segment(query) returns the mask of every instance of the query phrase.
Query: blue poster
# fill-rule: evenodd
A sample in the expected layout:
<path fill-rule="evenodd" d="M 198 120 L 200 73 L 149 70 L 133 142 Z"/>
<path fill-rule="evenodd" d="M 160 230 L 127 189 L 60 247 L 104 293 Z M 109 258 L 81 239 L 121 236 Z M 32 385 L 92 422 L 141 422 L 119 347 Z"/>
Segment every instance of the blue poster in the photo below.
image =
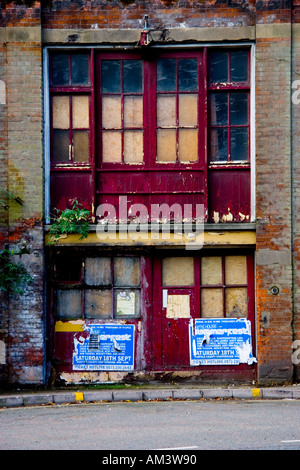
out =
<path fill-rule="evenodd" d="M 252 353 L 251 324 L 249 320 L 242 318 L 238 319 L 234 318 L 229 319 L 223 318 L 221 319 L 192 319 L 189 323 L 189 335 L 190 363 L 192 366 L 207 365 L 234 365 L 242 363 L 252 364 L 253 362 L 257 362 Z"/>
<path fill-rule="evenodd" d="M 120 324 L 91 324 L 84 326 L 84 331 L 74 335 L 73 370 L 106 371 L 132 371 L 134 368 L 134 325 Z"/>

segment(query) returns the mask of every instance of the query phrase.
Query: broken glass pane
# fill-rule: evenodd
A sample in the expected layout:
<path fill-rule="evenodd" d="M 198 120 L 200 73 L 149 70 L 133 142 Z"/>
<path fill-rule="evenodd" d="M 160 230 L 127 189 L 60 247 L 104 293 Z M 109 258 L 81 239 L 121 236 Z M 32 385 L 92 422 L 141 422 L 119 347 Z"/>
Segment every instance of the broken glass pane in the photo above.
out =
<path fill-rule="evenodd" d="M 212 93 L 210 96 L 210 120 L 212 125 L 227 125 L 228 121 L 228 93 Z"/>
<path fill-rule="evenodd" d="M 248 128 L 231 128 L 231 146 L 230 161 L 244 161 L 248 159 Z"/>
<path fill-rule="evenodd" d="M 242 125 L 248 123 L 248 94 L 244 92 L 239 92 L 235 93 L 230 93 L 230 123 L 233 125 Z"/>
<path fill-rule="evenodd" d="M 210 55 L 210 83 L 226 83 L 228 80 L 228 53 L 220 51 L 213 51 Z"/>
<path fill-rule="evenodd" d="M 53 54 L 52 57 L 51 63 L 52 67 L 52 85 L 55 86 L 61 86 L 68 85 L 69 83 L 69 58 L 68 54 Z"/>
<path fill-rule="evenodd" d="M 197 59 L 180 59 L 178 66 L 178 85 L 179 91 L 197 91 L 198 85 L 197 61 Z"/>
<path fill-rule="evenodd" d="M 142 73 L 142 61 L 136 60 L 123 60 L 123 93 L 141 93 L 143 88 Z"/>
<path fill-rule="evenodd" d="M 157 62 L 157 91 L 176 91 L 176 59 L 159 59 Z"/>
<path fill-rule="evenodd" d="M 71 56 L 72 64 L 72 68 L 71 81 L 73 85 L 85 85 L 89 84 L 89 72 L 88 74 L 89 69 L 88 65 L 89 61 L 88 58 L 88 54 L 75 54 Z"/>
<path fill-rule="evenodd" d="M 231 54 L 231 81 L 234 82 L 242 82 L 247 81 L 248 77 L 248 55 L 247 51 L 232 51 Z"/>
<path fill-rule="evenodd" d="M 226 129 L 221 128 L 217 129 L 212 129 L 210 138 L 211 140 L 210 144 L 211 152 L 211 161 L 223 161 L 223 162 L 228 160 L 228 130 Z"/>
<path fill-rule="evenodd" d="M 102 64 L 101 75 L 101 88 L 103 93 L 121 93 L 121 64 L 120 60 L 103 60 L 101 64 Z"/>

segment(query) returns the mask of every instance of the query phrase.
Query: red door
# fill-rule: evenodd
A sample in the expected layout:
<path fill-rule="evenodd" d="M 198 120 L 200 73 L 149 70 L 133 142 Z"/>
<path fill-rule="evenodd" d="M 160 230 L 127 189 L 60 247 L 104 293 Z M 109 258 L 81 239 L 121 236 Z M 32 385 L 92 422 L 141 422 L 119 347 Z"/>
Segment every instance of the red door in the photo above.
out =
<path fill-rule="evenodd" d="M 200 283 L 195 282 L 194 275 L 198 271 L 194 269 L 194 265 L 198 263 L 198 259 L 191 257 L 170 256 L 154 261 L 154 280 L 153 325 L 154 329 L 153 336 L 153 345 L 155 366 L 165 368 L 177 368 L 188 367 L 190 363 L 189 354 L 189 330 L 188 326 L 191 318 L 195 318 L 197 309 L 195 307 L 198 302 L 199 289 L 194 287 Z"/>
<path fill-rule="evenodd" d="M 153 265 L 153 320 L 152 324 L 153 364 L 154 368 L 159 369 L 185 368 L 190 367 L 189 334 L 189 323 L 191 319 L 196 318 L 210 319 L 217 318 L 246 318 L 251 322 L 252 345 L 253 352 L 255 355 L 254 289 L 253 256 L 239 249 L 239 253 L 209 253 L 193 256 L 182 254 L 169 254 L 154 260 Z M 250 367 L 241 363 L 238 367 Z"/>

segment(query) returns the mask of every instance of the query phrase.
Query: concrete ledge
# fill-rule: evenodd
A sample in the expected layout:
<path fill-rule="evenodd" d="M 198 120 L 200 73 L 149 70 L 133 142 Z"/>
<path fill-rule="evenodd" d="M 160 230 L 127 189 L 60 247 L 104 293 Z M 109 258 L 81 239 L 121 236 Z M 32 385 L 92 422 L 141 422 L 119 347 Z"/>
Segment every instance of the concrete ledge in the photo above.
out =
<path fill-rule="evenodd" d="M 67 403 L 71 403 L 76 402 L 76 394 L 74 393 L 59 393 L 54 395 L 54 403 L 58 404 Z"/>
<path fill-rule="evenodd" d="M 84 401 L 88 402 L 97 401 L 113 401 L 113 396 L 112 392 L 108 391 L 86 391 L 88 392 L 84 392 Z"/>
<path fill-rule="evenodd" d="M 143 391 L 143 397 L 145 401 L 156 400 L 165 400 L 172 399 L 173 397 L 173 391 L 171 390 L 145 390 L 147 391 Z"/>
<path fill-rule="evenodd" d="M 50 404 L 54 402 L 54 397 L 51 393 L 51 395 L 47 394 L 47 395 L 42 394 L 40 395 L 30 395 L 24 396 L 23 401 L 25 406 L 28 405 L 35 405 Z"/>
<path fill-rule="evenodd" d="M 41 393 L 31 394 L 27 393 L 18 395 L 6 395 L 0 396 L 0 408 L 9 407 L 17 407 L 39 405 L 73 403 L 104 402 L 141 401 L 166 401 L 176 399 L 181 400 L 220 399 L 240 399 L 244 400 L 261 399 L 300 399 L 300 387 L 290 388 L 211 388 L 203 389 L 199 388 L 149 389 L 133 389 L 115 390 L 111 391 L 107 390 L 101 390 L 77 392 L 67 392 Z"/>
<path fill-rule="evenodd" d="M 176 399 L 185 399 L 189 400 L 200 399 L 202 398 L 202 394 L 201 390 L 197 389 L 177 389 L 173 391 L 173 398 Z"/>
<path fill-rule="evenodd" d="M 143 392 L 144 391 L 136 390 L 120 390 L 116 391 L 113 391 L 113 401 L 141 401 L 144 399 Z"/>
<path fill-rule="evenodd" d="M 203 391 L 202 389 L 202 394 L 203 398 L 230 398 L 233 396 L 233 392 L 232 389 L 204 389 Z"/>
<path fill-rule="evenodd" d="M 18 407 L 23 405 L 23 396 L 12 396 L 8 397 L 1 397 L 0 400 L 0 406 L 3 407 Z"/>
<path fill-rule="evenodd" d="M 268 399 L 276 399 L 289 398 L 293 398 L 293 391 L 289 389 L 275 389 L 269 388 L 271 389 L 265 388 L 263 388 L 262 391 L 263 398 Z"/>

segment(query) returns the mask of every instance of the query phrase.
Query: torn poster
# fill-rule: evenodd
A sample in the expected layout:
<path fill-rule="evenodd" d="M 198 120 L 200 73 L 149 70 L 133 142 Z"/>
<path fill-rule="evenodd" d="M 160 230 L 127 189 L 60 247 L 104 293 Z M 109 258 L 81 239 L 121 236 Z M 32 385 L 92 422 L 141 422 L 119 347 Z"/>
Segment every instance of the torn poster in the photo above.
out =
<path fill-rule="evenodd" d="M 189 323 L 189 337 L 190 363 L 192 366 L 205 365 L 234 365 L 242 363 L 246 363 L 250 365 L 257 361 L 252 352 L 251 325 L 249 320 L 242 318 L 235 318 L 227 319 L 192 319 Z"/>
<path fill-rule="evenodd" d="M 134 325 L 120 324 L 90 324 L 84 326 L 84 334 L 78 333 L 74 335 L 73 370 L 106 371 L 132 371 L 134 367 Z"/>

